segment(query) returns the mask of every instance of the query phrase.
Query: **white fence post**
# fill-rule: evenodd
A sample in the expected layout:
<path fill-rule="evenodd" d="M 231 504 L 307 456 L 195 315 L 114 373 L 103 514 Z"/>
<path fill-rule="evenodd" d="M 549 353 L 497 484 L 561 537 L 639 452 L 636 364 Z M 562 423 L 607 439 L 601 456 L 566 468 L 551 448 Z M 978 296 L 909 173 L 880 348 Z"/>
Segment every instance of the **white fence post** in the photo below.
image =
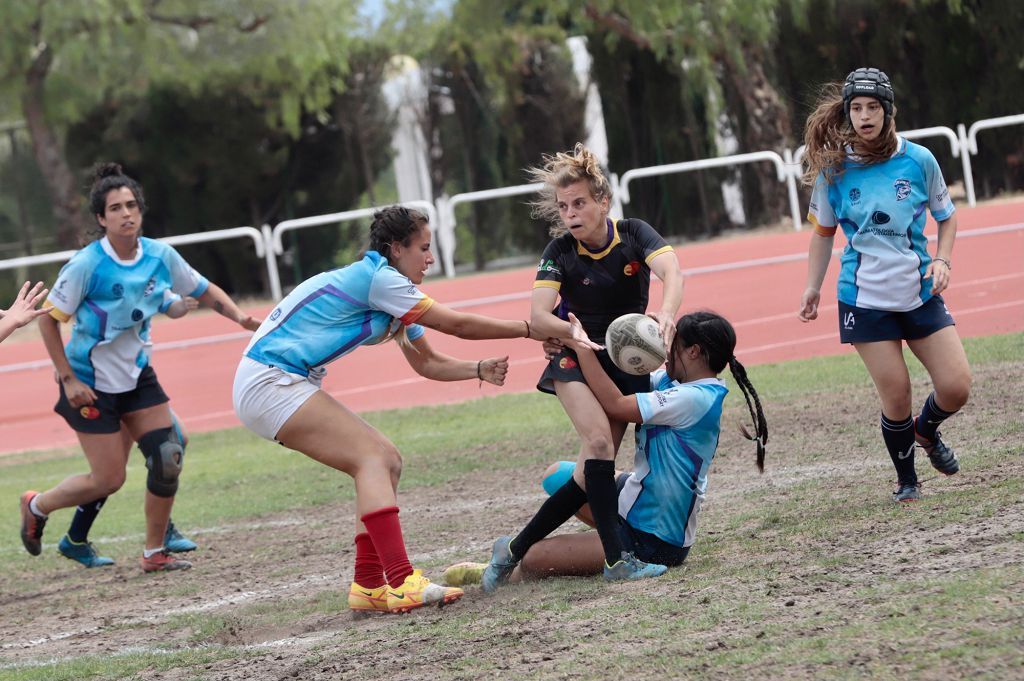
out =
<path fill-rule="evenodd" d="M 959 141 L 964 179 L 965 189 L 969 206 L 975 206 L 975 195 L 972 168 L 970 158 L 971 154 L 970 147 L 967 136 L 965 126 L 961 122 L 958 126 Z"/>
<path fill-rule="evenodd" d="M 800 206 L 797 188 L 797 180 L 802 176 L 802 167 L 794 158 L 793 152 L 789 148 L 783 150 L 783 157 L 787 170 L 786 182 L 791 214 L 794 230 L 801 231 L 803 224 L 800 213 Z"/>
<path fill-rule="evenodd" d="M 270 286 L 272 299 L 276 302 L 283 298 L 276 255 L 273 243 L 273 235 L 272 230 L 269 224 L 264 224 L 261 228 L 265 246 L 265 259 L 268 275 L 268 282 Z"/>

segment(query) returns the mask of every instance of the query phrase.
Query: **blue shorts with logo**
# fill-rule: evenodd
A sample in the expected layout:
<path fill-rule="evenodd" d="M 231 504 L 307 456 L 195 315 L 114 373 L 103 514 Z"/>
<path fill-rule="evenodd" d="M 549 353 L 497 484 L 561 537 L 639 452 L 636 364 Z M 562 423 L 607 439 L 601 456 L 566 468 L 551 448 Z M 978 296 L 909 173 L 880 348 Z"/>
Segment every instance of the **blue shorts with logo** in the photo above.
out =
<path fill-rule="evenodd" d="M 840 339 L 842 343 L 862 343 L 892 340 L 915 340 L 927 337 L 941 329 L 955 324 L 953 319 L 940 295 L 935 295 L 918 308 L 904 312 L 868 309 L 849 305 L 841 301 L 838 302 Z"/>

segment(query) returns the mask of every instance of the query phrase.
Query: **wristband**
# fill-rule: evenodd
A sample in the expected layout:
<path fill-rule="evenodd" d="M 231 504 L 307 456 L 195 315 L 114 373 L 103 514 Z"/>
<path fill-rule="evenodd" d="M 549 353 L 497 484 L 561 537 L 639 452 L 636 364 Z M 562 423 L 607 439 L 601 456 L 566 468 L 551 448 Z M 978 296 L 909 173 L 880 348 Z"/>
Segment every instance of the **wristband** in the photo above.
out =
<path fill-rule="evenodd" d="M 483 381 L 481 367 L 482 369 L 482 361 L 484 360 L 480 360 L 479 362 L 478 360 L 477 368 L 476 372 L 478 380 L 482 381 L 482 379 Z"/>
<path fill-rule="evenodd" d="M 524 323 L 526 326 L 526 338 L 530 338 L 531 336 L 531 328 L 528 320 L 523 319 Z"/>
<path fill-rule="evenodd" d="M 932 259 L 935 261 L 943 262 L 947 268 L 947 269 L 951 271 L 951 266 L 950 261 L 944 258 L 941 258 L 937 257 Z"/>

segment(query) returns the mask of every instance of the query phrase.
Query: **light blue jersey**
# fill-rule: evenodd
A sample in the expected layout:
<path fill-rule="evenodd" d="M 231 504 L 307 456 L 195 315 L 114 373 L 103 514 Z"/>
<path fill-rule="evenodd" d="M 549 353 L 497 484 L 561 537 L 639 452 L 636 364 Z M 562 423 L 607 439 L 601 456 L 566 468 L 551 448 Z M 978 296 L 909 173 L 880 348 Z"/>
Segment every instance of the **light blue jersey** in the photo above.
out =
<path fill-rule="evenodd" d="M 840 226 L 848 242 L 841 256 L 841 270 L 838 283 L 838 299 L 846 304 L 863 308 L 894 311 L 908 311 L 918 308 L 931 297 L 931 280 L 922 278 L 931 260 L 924 231 L 927 208 L 938 223 L 948 219 L 955 211 L 939 167 L 931 151 L 900 137 L 897 152 L 886 162 L 863 165 L 848 157 L 843 165 L 843 172 L 830 184 L 820 173 L 810 200 L 809 219 L 822 236 L 832 236 Z"/>
<path fill-rule="evenodd" d="M 724 382 L 714 377 L 682 384 L 669 378 L 663 368 L 651 375 L 652 392 L 635 394 L 643 421 L 637 428 L 635 468 L 619 495 L 619 514 L 633 527 L 653 535 L 675 546 L 688 547 L 694 543 L 699 511 L 705 497 L 708 470 L 718 445 L 722 404 L 728 390 Z"/>
<path fill-rule="evenodd" d="M 424 334 L 423 328 L 415 323 L 434 302 L 375 251 L 369 251 L 362 260 L 342 268 L 318 274 L 303 282 L 280 302 L 255 333 L 244 354 L 255 361 L 303 376 L 322 377 L 326 365 L 362 345 L 378 343 L 392 338 L 402 324 L 406 324 L 408 340 L 416 340 Z"/>
<path fill-rule="evenodd" d="M 150 319 L 181 296 L 200 297 L 207 289 L 210 283 L 189 265 L 174 248 L 164 243 L 143 237 L 139 239 L 136 256 L 130 261 L 121 261 L 105 236 L 77 252 L 61 270 L 47 300 L 51 316 L 63 322 L 75 317 L 71 338 L 65 349 L 70 365 L 77 378 L 97 390 L 109 393 L 122 393 L 135 389 L 139 373 L 149 364 Z"/>

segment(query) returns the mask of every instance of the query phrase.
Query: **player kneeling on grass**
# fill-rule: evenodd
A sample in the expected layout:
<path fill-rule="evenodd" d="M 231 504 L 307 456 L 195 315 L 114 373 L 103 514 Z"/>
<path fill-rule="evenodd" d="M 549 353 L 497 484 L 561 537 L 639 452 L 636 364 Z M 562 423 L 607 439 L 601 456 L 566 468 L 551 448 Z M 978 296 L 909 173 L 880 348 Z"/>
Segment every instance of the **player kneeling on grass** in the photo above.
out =
<path fill-rule="evenodd" d="M 637 424 L 635 471 L 618 475 L 618 530 L 625 549 L 642 562 L 672 566 L 681 565 L 694 541 L 698 514 L 705 495 L 708 471 L 718 445 L 723 402 L 728 390 L 718 376 L 727 365 L 744 395 L 755 426 L 755 434 L 746 436 L 757 442 L 757 465 L 762 471 L 768 431 L 760 400 L 735 354 L 736 335 L 729 321 L 714 313 L 703 311 L 684 315 L 678 322 L 666 368 L 650 375 L 649 391 L 625 396 L 603 370 L 593 351 L 581 344 L 573 344 L 588 384 L 609 417 Z M 520 578 L 600 574 L 605 568 L 605 554 L 596 531 L 550 537 L 534 543 L 521 558 L 487 564 L 457 564 L 445 571 L 448 584 L 481 581 L 487 575 L 495 586 Z M 550 495 L 571 480 L 575 463 L 560 462 L 547 469 L 543 486 Z M 583 507 L 577 517 L 593 526 L 588 506 Z M 510 539 L 504 536 L 495 545 L 508 545 Z M 575 326 L 580 322 L 570 313 L 570 322 Z"/>
<path fill-rule="evenodd" d="M 387 438 L 319 387 L 328 364 L 362 346 L 398 339 L 404 358 L 419 375 L 441 381 L 477 379 L 502 386 L 508 367 L 508 356 L 479 360 L 460 360 L 435 351 L 427 341 L 424 327 L 466 339 L 538 338 L 525 320 L 504 320 L 456 311 L 434 301 L 418 289 L 434 259 L 431 250 L 431 232 L 426 215 L 397 205 L 375 212 L 370 231 L 370 248 L 362 259 L 346 267 L 318 274 L 300 284 L 279 304 L 256 333 L 238 367 L 234 384 L 234 406 L 241 421 L 252 431 L 353 477 L 356 488 L 355 570 L 349 593 L 349 607 L 355 612 L 404 612 L 427 604 L 452 602 L 464 594 L 458 589 L 446 589 L 430 582 L 409 562 L 399 517 L 396 493 L 403 462 L 397 449 Z"/>

